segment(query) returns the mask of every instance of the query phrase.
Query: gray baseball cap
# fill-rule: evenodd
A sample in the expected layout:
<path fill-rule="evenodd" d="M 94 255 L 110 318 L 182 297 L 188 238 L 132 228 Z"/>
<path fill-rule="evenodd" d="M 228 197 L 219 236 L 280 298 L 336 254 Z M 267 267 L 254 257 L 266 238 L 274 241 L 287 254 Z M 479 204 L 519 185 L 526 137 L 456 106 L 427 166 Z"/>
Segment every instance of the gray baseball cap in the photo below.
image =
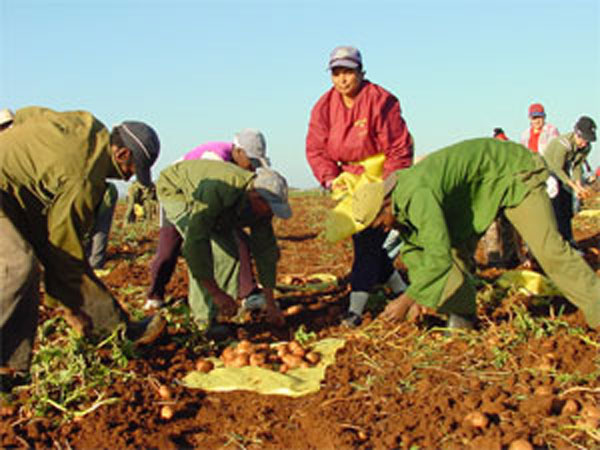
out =
<path fill-rule="evenodd" d="M 353 69 L 357 69 L 362 67 L 362 58 L 360 53 L 358 49 L 354 47 L 350 46 L 338 46 L 331 52 L 328 67 L 331 70 L 337 67 L 343 67 Z"/>
<path fill-rule="evenodd" d="M 153 128 L 143 122 L 133 121 L 125 121 L 117 126 L 124 144 L 132 151 L 136 169 L 136 177 L 139 182 L 145 186 L 151 186 L 151 167 L 158 158 L 160 150 L 160 142 L 157 134 Z"/>
<path fill-rule="evenodd" d="M 242 130 L 234 135 L 233 144 L 238 147 L 244 150 L 249 158 L 258 161 L 260 167 L 270 167 L 270 162 L 266 155 L 266 141 L 264 136 L 258 129 L 247 128 Z"/>
<path fill-rule="evenodd" d="M 283 219 L 289 219 L 292 215 L 292 211 L 288 201 L 288 189 L 287 182 L 284 177 L 277 172 L 269 168 L 261 167 L 256 170 L 256 176 L 253 183 L 254 188 L 268 203 L 274 215 Z"/>

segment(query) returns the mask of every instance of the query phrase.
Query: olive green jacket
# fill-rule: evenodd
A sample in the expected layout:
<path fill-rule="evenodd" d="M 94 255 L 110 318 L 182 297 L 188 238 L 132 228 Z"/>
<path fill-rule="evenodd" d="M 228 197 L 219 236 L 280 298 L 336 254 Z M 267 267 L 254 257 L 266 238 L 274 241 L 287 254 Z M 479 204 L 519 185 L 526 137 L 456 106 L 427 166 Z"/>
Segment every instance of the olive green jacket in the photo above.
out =
<path fill-rule="evenodd" d="M 436 309 L 462 285 L 464 273 L 457 269 L 466 265 L 457 263 L 456 256 L 472 249 L 473 242 L 484 233 L 502 208 L 518 205 L 533 188 L 544 184 L 548 174 L 543 159 L 519 144 L 487 138 L 464 141 L 433 153 L 412 167 L 397 171 L 397 182 L 392 194 L 392 210 L 397 220 L 404 243 L 401 249 L 402 258 L 409 271 L 410 285 L 406 293 L 419 303 Z"/>
<path fill-rule="evenodd" d="M 142 185 L 139 181 L 135 180 L 130 186 L 127 193 L 127 206 L 125 214 L 125 218 L 135 219 L 134 214 L 134 207 L 136 204 L 142 206 L 145 211 L 146 218 L 151 217 L 151 209 L 156 201 L 156 194 L 154 186 L 149 187 Z"/>
<path fill-rule="evenodd" d="M 543 154 L 549 169 L 553 173 L 561 180 L 565 189 L 572 191 L 571 187 L 568 185 L 568 181 L 579 181 L 582 179 L 584 162 L 591 151 L 591 146 L 589 143 L 584 149 L 578 149 L 575 143 L 574 131 L 559 136 L 550 141 Z"/>
<path fill-rule="evenodd" d="M 59 300 L 69 307 L 80 307 L 89 288 L 84 286 L 89 283 L 99 285 L 104 291 L 108 292 L 94 275 L 85 257 L 82 240 L 92 227 L 96 211 L 107 188 L 106 178 L 123 178 L 111 155 L 109 143 L 109 133 L 102 123 L 86 111 L 59 112 L 39 107 L 28 107 L 17 111 L 13 127 L 0 134 L 0 206 L 16 227 L 32 245 L 45 270 L 45 287 L 47 294 Z"/>
<path fill-rule="evenodd" d="M 275 287 L 276 267 L 279 251 L 270 219 L 248 220 L 248 214 L 243 214 L 249 207 L 246 192 L 251 188 L 255 174 L 228 162 L 204 160 L 187 160 L 171 165 L 162 171 L 156 184 L 157 195 L 166 212 L 167 217 L 181 232 L 184 238 L 182 252 L 193 276 L 198 280 L 214 279 L 214 267 L 211 246 L 211 235 L 223 233 L 231 233 L 237 228 L 250 227 L 249 243 L 250 250 L 255 260 L 260 281 L 264 287 Z"/>

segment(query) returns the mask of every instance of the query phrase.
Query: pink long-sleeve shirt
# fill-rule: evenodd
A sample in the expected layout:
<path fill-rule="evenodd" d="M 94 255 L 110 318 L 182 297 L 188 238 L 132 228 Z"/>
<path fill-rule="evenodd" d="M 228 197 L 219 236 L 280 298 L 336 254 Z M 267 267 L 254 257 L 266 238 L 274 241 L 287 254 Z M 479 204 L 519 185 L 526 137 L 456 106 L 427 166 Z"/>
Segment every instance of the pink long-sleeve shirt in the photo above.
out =
<path fill-rule="evenodd" d="M 225 161 L 231 161 L 232 157 L 232 150 L 233 146 L 232 142 L 214 141 L 204 143 L 185 154 L 183 158 L 184 160 L 207 159 L 213 159 Z"/>
<path fill-rule="evenodd" d="M 384 177 L 396 170 L 408 167 L 412 164 L 413 154 L 413 141 L 402 115 L 398 99 L 380 86 L 365 80 L 351 108 L 346 107 L 340 94 L 333 87 L 321 97 L 312 109 L 306 141 L 306 154 L 308 162 L 317 180 L 324 186 L 344 171 L 360 174 L 363 170 L 362 166 L 348 164 L 360 161 L 375 154 L 384 153 L 386 157 L 384 165 Z"/>

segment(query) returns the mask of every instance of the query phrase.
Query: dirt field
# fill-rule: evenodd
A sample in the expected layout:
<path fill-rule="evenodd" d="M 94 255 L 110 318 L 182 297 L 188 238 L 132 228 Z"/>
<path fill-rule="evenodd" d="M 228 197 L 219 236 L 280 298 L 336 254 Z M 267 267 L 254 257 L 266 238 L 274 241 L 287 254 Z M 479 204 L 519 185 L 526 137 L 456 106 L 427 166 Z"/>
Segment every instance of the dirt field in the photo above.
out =
<path fill-rule="evenodd" d="M 349 240 L 332 246 L 319 237 L 329 200 L 321 195 L 303 195 L 292 198 L 294 217 L 286 222 L 275 220 L 281 251 L 278 280 L 308 280 L 313 273 L 330 273 L 341 279 L 340 285 L 320 292 L 288 291 L 277 295 L 283 308 L 302 304 L 300 313 L 288 316 L 285 329 L 273 329 L 256 320 L 237 328 L 238 339 L 246 338 L 258 343 L 292 339 L 300 326 L 321 338 L 333 336 L 346 338 L 318 393 L 294 399 L 282 396 L 265 396 L 247 392 L 211 393 L 183 388 L 179 382 L 200 357 L 218 355 L 223 348 L 206 342 L 186 324 L 185 303 L 188 282 L 182 258 L 169 286 L 170 302 L 165 314 L 170 324 L 167 336 L 133 360 L 110 342 L 91 349 L 68 333 L 53 308 L 42 306 L 39 351 L 32 383 L 4 400 L 0 413 L 0 445 L 4 448 L 153 448 L 326 449 L 333 448 L 418 449 L 441 448 L 516 449 L 539 448 L 600 448 L 600 333 L 587 329 L 579 313 L 560 297 L 545 299 L 531 297 L 514 289 L 500 289 L 491 283 L 502 271 L 482 268 L 477 331 L 445 335 L 440 317 L 427 316 L 417 324 L 388 325 L 370 318 L 358 330 L 349 332 L 339 327 L 340 313 L 347 308 L 348 286 L 343 282 L 351 265 L 352 251 Z M 157 228 L 139 224 L 121 230 L 123 209 L 120 204 L 110 248 L 109 273 L 102 278 L 133 315 L 141 315 L 145 289 L 149 282 L 149 264 L 156 246 Z M 576 220 L 576 237 L 585 250 L 585 258 L 597 272 L 600 267 L 600 219 Z M 80 369 L 54 368 L 60 358 L 82 362 Z M 375 317 L 383 304 L 381 294 L 369 305 Z M 95 384 L 86 381 L 100 375 L 86 372 L 97 367 L 106 382 Z M 157 386 L 170 386 L 172 399 L 160 398 Z M 161 408 L 168 404 L 174 413 L 170 419 L 161 418 Z"/>

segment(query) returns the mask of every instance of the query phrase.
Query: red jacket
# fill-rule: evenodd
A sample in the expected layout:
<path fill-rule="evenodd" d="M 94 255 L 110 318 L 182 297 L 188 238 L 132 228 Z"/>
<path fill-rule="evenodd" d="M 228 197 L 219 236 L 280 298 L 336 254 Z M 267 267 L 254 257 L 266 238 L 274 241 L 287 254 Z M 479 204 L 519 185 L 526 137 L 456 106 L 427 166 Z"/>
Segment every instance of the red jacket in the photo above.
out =
<path fill-rule="evenodd" d="M 341 96 L 333 87 L 318 100 L 312 110 L 306 142 L 306 153 L 308 162 L 317 180 L 323 185 L 337 177 L 343 171 L 359 173 L 363 170 L 361 166 L 349 165 L 347 163 L 360 161 L 369 156 L 385 152 L 384 177 L 395 170 L 408 167 L 412 164 L 413 154 L 413 141 L 402 116 L 399 102 L 396 97 L 381 87 L 365 80 L 352 108 L 347 108 L 344 104 Z"/>

